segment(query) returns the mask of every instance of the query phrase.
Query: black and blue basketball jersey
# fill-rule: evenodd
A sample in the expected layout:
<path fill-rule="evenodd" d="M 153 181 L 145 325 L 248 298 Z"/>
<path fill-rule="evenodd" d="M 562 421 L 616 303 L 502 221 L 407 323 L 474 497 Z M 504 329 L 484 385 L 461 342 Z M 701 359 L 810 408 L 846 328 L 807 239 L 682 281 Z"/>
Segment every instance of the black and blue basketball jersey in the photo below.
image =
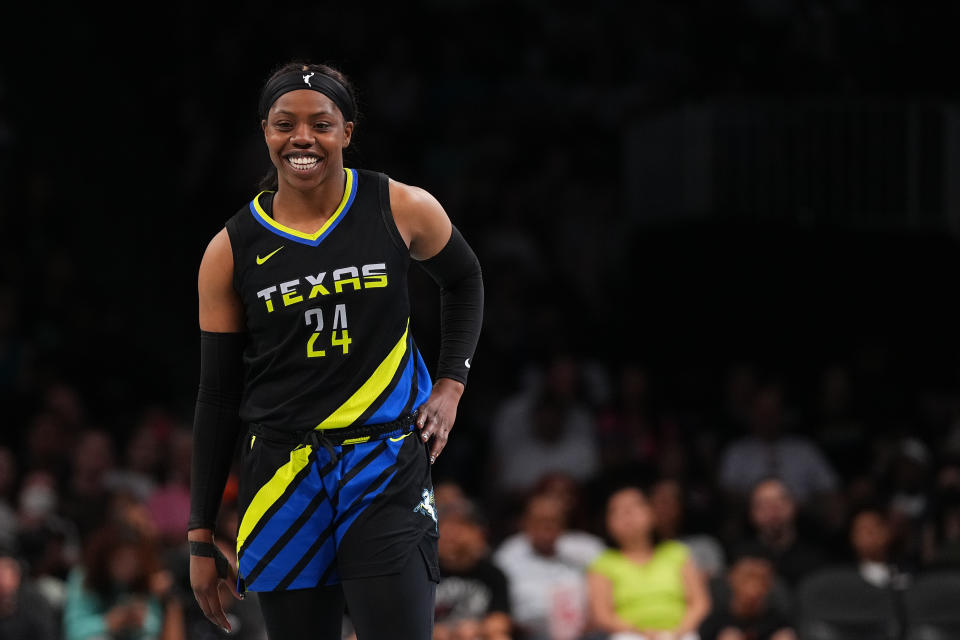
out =
<path fill-rule="evenodd" d="M 410 254 L 395 224 L 390 206 L 387 176 L 379 172 L 346 168 L 346 188 L 340 205 L 318 231 L 307 233 L 285 226 L 271 217 L 273 192 L 262 192 L 226 222 L 234 260 L 234 286 L 243 302 L 250 339 L 244 354 L 245 382 L 240 409 L 241 421 L 282 429 L 332 429 L 393 421 L 427 400 L 433 383 L 411 333 L 407 276 Z"/>

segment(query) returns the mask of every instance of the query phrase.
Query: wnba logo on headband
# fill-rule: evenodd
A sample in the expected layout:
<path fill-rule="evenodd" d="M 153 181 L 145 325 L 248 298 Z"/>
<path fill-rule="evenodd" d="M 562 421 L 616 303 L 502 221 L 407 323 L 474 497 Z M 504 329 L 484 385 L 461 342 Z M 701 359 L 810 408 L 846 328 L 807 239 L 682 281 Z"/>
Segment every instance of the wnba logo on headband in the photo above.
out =
<path fill-rule="evenodd" d="M 296 71 L 292 71 L 278 76 L 268 81 L 261 94 L 259 102 L 259 110 L 261 118 L 265 119 L 270 108 L 280 96 L 290 91 L 306 89 L 311 89 L 322 93 L 331 99 L 341 111 L 345 121 L 353 121 L 356 114 L 356 108 L 352 96 L 343 84 L 333 77 L 322 73 L 312 72 L 305 74 Z"/>

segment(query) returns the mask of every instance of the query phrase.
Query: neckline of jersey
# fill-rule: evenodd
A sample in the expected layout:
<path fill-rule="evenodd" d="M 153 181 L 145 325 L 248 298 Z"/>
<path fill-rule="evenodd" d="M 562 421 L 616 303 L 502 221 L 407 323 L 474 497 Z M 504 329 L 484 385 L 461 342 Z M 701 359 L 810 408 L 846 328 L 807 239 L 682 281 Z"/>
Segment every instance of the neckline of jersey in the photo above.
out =
<path fill-rule="evenodd" d="M 250 203 L 250 209 L 255 219 L 268 230 L 282 237 L 304 244 L 315 246 L 319 245 L 339 223 L 349 210 L 355 197 L 357 189 L 357 179 L 356 170 L 351 168 L 344 168 L 346 179 L 344 194 L 337 208 L 320 228 L 313 233 L 309 234 L 282 224 L 278 222 L 268 215 L 259 202 L 260 197 L 265 193 L 275 193 L 269 189 L 259 192 Z"/>

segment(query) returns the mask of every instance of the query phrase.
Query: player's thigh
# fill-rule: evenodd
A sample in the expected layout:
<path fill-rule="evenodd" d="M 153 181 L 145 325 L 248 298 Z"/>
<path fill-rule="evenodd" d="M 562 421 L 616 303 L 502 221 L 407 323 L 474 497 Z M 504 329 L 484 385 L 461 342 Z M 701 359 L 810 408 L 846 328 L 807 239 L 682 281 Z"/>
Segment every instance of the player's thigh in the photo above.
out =
<path fill-rule="evenodd" d="M 257 594 L 269 640 L 341 640 L 342 625 L 344 613 L 344 595 L 340 584 L 335 585 L 279 591 L 264 591 Z"/>
<path fill-rule="evenodd" d="M 428 640 L 432 639 L 436 588 L 437 584 L 426 559 L 420 549 L 416 548 L 408 555 L 408 560 L 398 574 L 344 580 L 342 584 L 351 621 L 357 633 L 358 640 L 375 640 L 379 638 L 402 638 L 406 640 Z"/>

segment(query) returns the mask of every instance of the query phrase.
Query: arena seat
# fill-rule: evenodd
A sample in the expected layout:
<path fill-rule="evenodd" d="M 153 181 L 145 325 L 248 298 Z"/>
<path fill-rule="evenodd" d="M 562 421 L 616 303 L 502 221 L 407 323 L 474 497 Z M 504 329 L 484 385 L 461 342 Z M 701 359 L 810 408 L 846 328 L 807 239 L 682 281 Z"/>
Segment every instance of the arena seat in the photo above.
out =
<path fill-rule="evenodd" d="M 797 587 L 797 629 L 800 640 L 898 640 L 902 627 L 896 594 L 893 590 L 874 587 L 863 580 L 853 567 L 829 567 L 817 571 L 806 577 Z"/>
<path fill-rule="evenodd" d="M 904 609 L 906 628 L 905 640 L 953 640 L 960 637 L 960 569 L 942 569 L 918 575 L 910 586 L 904 593 Z"/>

